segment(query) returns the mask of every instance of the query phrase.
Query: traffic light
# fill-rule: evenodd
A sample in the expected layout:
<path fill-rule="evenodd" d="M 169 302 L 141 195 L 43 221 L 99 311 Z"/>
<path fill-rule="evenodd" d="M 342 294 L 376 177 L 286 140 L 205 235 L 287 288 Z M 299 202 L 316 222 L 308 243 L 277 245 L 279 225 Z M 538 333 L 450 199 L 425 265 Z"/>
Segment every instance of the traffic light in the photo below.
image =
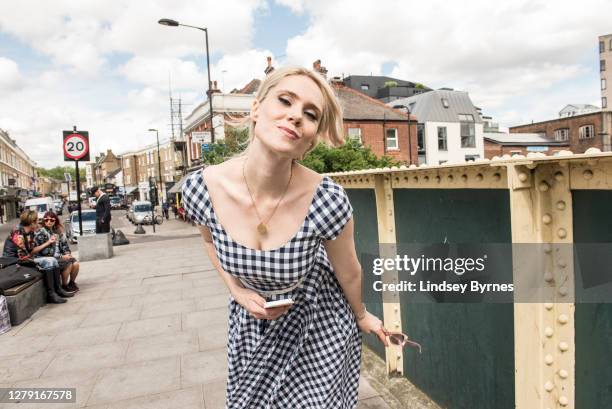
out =
<path fill-rule="evenodd" d="M 157 187 L 153 186 L 154 187 L 150 188 L 149 194 L 152 207 L 153 206 L 157 206 L 159 205 L 158 200 L 158 191 Z"/>

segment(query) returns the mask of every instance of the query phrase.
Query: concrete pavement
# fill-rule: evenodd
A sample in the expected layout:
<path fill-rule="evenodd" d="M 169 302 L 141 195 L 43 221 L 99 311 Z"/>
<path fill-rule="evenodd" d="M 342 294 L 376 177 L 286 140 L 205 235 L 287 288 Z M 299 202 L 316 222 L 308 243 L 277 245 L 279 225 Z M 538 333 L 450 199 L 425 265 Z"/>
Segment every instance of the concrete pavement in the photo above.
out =
<path fill-rule="evenodd" d="M 204 253 L 196 228 L 182 222 L 171 220 L 156 228 L 158 233 L 137 237 L 131 235 L 132 228 L 116 217 L 114 211 L 114 228 L 121 228 L 134 243 L 115 248 L 115 258 L 82 263 L 81 272 L 78 281 L 81 291 L 63 305 L 46 305 L 25 322 L 0 337 L 0 387 L 77 387 L 77 404 L 46 404 L 45 408 L 82 407 L 101 409 L 155 408 L 208 409 L 223 408 L 226 376 L 227 306 L 228 291 Z M 379 393 L 370 386 L 365 375 L 361 377 L 359 409 L 389 408 Z M 0 404 L 0 408 L 39 408 L 40 404 Z"/>

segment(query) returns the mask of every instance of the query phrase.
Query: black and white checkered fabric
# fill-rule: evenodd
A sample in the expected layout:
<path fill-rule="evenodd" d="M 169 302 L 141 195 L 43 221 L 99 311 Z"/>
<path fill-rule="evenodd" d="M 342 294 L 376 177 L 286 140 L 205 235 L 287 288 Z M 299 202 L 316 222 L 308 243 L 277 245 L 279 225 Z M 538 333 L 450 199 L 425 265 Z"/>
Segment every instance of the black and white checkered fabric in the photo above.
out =
<path fill-rule="evenodd" d="M 217 256 L 224 270 L 261 292 L 288 288 L 302 279 L 302 284 L 288 293 L 269 296 L 267 301 L 291 297 L 295 302 L 290 311 L 276 321 L 256 320 L 230 296 L 229 306 L 228 375 L 226 409 L 269 409 L 273 408 L 312 409 L 347 409 L 356 407 L 360 367 L 361 335 L 356 325 L 355 318 L 336 278 L 322 243 L 337 237 L 352 215 L 352 208 L 343 189 L 327 177 L 323 178 L 314 195 L 307 215 L 298 232 L 283 246 L 273 250 L 257 250 L 248 248 L 234 241 L 227 233 L 216 217 L 202 173 L 198 171 L 187 178 L 183 187 L 183 205 L 188 215 L 198 223 L 207 226 L 212 234 Z"/>

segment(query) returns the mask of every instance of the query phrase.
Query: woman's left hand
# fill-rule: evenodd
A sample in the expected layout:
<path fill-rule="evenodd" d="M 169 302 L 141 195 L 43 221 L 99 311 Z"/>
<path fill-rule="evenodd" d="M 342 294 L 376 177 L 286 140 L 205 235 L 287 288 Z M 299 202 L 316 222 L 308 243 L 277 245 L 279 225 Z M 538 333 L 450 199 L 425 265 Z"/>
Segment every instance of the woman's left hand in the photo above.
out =
<path fill-rule="evenodd" d="M 387 347 L 389 346 L 383 327 L 383 323 L 379 318 L 369 312 L 366 311 L 365 315 L 359 320 L 357 320 L 357 325 L 361 331 L 369 334 L 372 333 L 376 334 L 384 345 Z"/>

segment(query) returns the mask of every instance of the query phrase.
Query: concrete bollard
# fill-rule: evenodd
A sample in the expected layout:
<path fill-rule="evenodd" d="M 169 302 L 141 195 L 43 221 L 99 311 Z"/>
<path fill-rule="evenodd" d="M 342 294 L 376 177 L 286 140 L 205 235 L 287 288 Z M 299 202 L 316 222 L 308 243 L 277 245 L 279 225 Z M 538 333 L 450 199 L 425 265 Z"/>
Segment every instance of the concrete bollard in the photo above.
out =
<path fill-rule="evenodd" d="M 113 250 L 111 233 L 101 233 L 101 234 L 78 236 L 79 261 L 86 261 L 111 258 L 114 255 Z"/>
<path fill-rule="evenodd" d="M 141 223 L 140 222 L 137 226 L 136 231 L 135 229 L 134 234 L 144 234 L 146 233 Z"/>

